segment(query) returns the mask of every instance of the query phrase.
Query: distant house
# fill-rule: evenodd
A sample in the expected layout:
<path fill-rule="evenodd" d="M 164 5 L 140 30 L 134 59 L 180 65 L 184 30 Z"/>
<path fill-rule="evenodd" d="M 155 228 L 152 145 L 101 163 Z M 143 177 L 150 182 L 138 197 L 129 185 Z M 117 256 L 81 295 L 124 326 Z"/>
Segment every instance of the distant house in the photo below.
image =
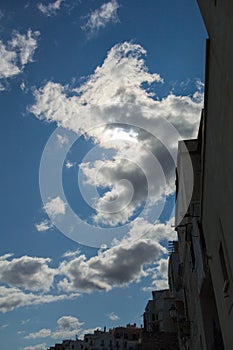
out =
<path fill-rule="evenodd" d="M 103 350 L 137 350 L 140 348 L 142 328 L 138 328 L 135 323 L 133 325 L 129 324 L 125 327 L 122 326 L 111 329 L 106 332 L 106 328 L 102 331 L 98 329 L 93 332 L 94 333 L 85 334 L 83 340 L 65 340 L 61 343 L 49 348 L 48 350 Z"/>

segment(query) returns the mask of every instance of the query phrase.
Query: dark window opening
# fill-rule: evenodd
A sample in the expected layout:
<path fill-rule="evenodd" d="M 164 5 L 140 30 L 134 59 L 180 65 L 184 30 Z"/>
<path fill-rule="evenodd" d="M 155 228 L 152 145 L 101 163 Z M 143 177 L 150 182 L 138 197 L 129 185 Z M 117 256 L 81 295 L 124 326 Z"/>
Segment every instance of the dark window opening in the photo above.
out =
<path fill-rule="evenodd" d="M 195 260 L 195 255 L 194 251 L 193 240 L 191 236 L 191 242 L 190 249 L 192 264 L 192 269 L 196 268 L 195 267 L 195 262 L 196 258 Z"/>

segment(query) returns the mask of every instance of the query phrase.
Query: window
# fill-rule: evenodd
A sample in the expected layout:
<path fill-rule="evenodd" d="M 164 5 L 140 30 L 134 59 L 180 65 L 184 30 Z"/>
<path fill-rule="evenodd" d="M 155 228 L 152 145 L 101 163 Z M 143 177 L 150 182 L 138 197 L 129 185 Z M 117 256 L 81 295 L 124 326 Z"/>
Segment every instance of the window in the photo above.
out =
<path fill-rule="evenodd" d="M 193 271 L 195 267 L 195 260 L 196 262 L 195 255 L 193 241 L 193 239 L 191 235 L 190 250 L 191 257 L 192 263 L 192 267 Z"/>

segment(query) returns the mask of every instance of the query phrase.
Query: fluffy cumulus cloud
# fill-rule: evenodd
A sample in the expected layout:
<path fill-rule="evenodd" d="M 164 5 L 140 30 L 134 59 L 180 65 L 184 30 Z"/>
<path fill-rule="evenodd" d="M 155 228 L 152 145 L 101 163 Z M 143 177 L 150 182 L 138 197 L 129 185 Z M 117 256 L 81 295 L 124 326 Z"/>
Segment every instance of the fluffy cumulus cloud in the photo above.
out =
<path fill-rule="evenodd" d="M 162 84 L 163 80 L 158 73 L 150 73 L 147 68 L 144 59 L 146 51 L 139 45 L 128 42 L 116 45 L 109 51 L 102 65 L 98 66 L 95 71 L 81 86 L 72 90 L 58 83 L 50 82 L 35 92 L 35 104 L 29 109 L 37 117 L 60 125 L 75 132 L 79 135 L 83 133 L 96 141 L 103 150 L 110 149 L 114 150 L 114 155 L 111 160 L 105 158 L 90 162 L 85 161 L 79 166 L 84 175 L 87 184 L 105 189 L 103 195 L 93 199 L 93 204 L 96 214 L 93 218 L 95 223 L 113 226 L 127 223 L 144 204 L 149 195 L 150 204 L 163 200 L 165 196 L 174 192 L 174 173 L 176 153 L 178 139 L 196 137 L 203 100 L 203 96 L 198 89 L 192 96 L 178 96 L 171 94 L 160 100 L 155 94 L 156 84 Z"/>
<path fill-rule="evenodd" d="M 94 216 L 94 220 L 98 223 L 108 224 L 114 226 L 120 223 L 126 223 L 129 217 L 133 215 L 135 208 L 139 207 L 141 203 L 145 202 L 147 197 L 147 181 L 145 175 L 138 165 L 128 159 L 116 158 L 114 162 L 98 161 L 91 163 L 83 163 L 80 167 L 87 179 L 87 183 L 97 187 L 108 187 L 112 189 L 108 191 L 96 202 L 95 208 L 98 214 Z"/>
<path fill-rule="evenodd" d="M 37 6 L 41 13 L 46 16 L 49 17 L 56 15 L 56 13 L 60 10 L 61 6 L 61 5 L 64 0 L 56 0 L 55 2 L 51 2 L 47 5 L 46 5 L 42 3 L 38 3 Z"/>
<path fill-rule="evenodd" d="M 103 156 L 96 159 L 85 157 L 79 167 L 84 187 L 102 189 L 92 199 L 92 205 L 96 213 L 92 216 L 93 225 L 108 225 L 112 227 L 128 224 L 129 232 L 120 242 L 114 241 L 108 250 L 100 250 L 98 254 L 88 259 L 82 254 L 62 262 L 59 267 L 59 272 L 62 277 L 59 282 L 59 290 L 90 292 L 94 290 L 110 290 L 115 286 L 120 286 L 137 281 L 146 276 L 151 276 L 153 288 L 165 286 L 167 266 L 163 255 L 167 250 L 160 244 L 166 240 L 175 239 L 175 234 L 171 227 L 171 220 L 164 224 L 158 221 L 159 216 L 151 217 L 151 209 L 165 203 L 167 196 L 174 193 L 175 164 L 178 140 L 196 137 L 203 101 L 203 96 L 199 88 L 191 95 L 178 96 L 170 92 L 166 97 L 160 98 L 156 95 L 156 87 L 164 81 L 158 73 L 150 73 L 145 62 L 146 51 L 140 45 L 129 42 L 124 42 L 111 48 L 102 64 L 80 85 L 74 88 L 49 81 L 35 92 L 35 103 L 29 109 L 37 118 L 55 123 L 76 133 L 77 137 L 84 134 L 86 138 L 91 138 L 102 151 Z M 61 203 L 56 197 L 44 206 L 51 216 L 65 213 L 68 204 Z M 142 211 L 143 215 L 137 217 L 137 213 Z M 57 206 L 64 209 L 54 210 Z M 149 267 L 152 262 L 156 264 Z"/>
<path fill-rule="evenodd" d="M 66 210 L 64 201 L 58 196 L 58 197 L 53 198 L 48 201 L 44 206 L 45 211 L 46 211 L 51 218 L 54 218 L 59 215 L 64 215 Z"/>
<path fill-rule="evenodd" d="M 171 227 L 171 222 L 152 224 L 142 218 L 138 218 L 131 223 L 128 234 L 118 241 L 114 241 L 112 247 L 106 250 L 100 249 L 97 255 L 89 258 L 79 251 L 68 252 L 63 255 L 63 260 L 57 268 L 49 268 L 50 259 L 24 256 L 15 259 L 11 254 L 6 254 L 0 257 L 0 282 L 5 285 L 0 285 L 0 312 L 6 312 L 23 306 L 36 305 L 77 298 L 80 292 L 90 293 L 96 290 L 103 290 L 108 291 L 115 287 L 124 286 L 132 282 L 138 282 L 144 277 L 151 276 L 152 282 L 151 289 L 167 287 L 167 259 L 163 258 L 167 251 L 160 243 L 164 239 L 175 239 L 175 234 Z M 25 336 L 29 339 L 43 338 L 49 336 L 55 339 L 60 339 L 74 336 L 82 325 L 77 319 L 70 316 L 64 316 L 57 321 L 58 327 L 53 332 L 46 329 Z M 108 316 L 112 320 L 117 320 L 117 315 L 111 312 Z M 56 294 L 49 294 L 52 286 L 56 288 Z M 58 276 L 55 284 L 53 276 Z"/>
<path fill-rule="evenodd" d="M 57 325 L 58 325 L 56 330 L 52 332 L 51 336 L 55 339 L 61 339 L 74 337 L 76 335 L 81 332 L 81 326 L 85 323 L 80 322 L 78 318 L 71 316 L 63 316 L 57 320 Z"/>
<path fill-rule="evenodd" d="M 0 260 L 0 281 L 9 285 L 17 287 L 21 287 L 28 290 L 35 291 L 41 290 L 48 291 L 51 287 L 56 271 L 48 266 L 50 259 L 46 258 L 42 258 L 23 256 L 22 257 L 9 260 L 7 258 Z"/>
<path fill-rule="evenodd" d="M 78 318 L 71 316 L 63 316 L 57 320 L 57 326 L 55 330 L 47 329 L 42 329 L 36 332 L 31 333 L 25 336 L 25 339 L 37 339 L 50 337 L 57 340 L 66 339 L 71 338 L 80 333 L 83 331 L 81 327 L 84 323 L 80 322 Z"/>
<path fill-rule="evenodd" d="M 80 292 L 90 293 L 96 290 L 103 290 L 108 291 L 115 287 L 124 286 L 132 282 L 138 282 L 144 277 L 150 276 L 161 279 L 165 276 L 166 262 L 163 257 L 168 252 L 159 242 L 165 238 L 172 239 L 174 234 L 171 229 L 170 221 L 166 224 L 158 223 L 152 224 L 141 218 L 137 218 L 130 226 L 129 232 L 119 241 L 115 240 L 110 248 L 106 250 L 100 249 L 97 255 L 92 257 L 88 258 L 79 251 L 69 252 L 63 255 L 63 260 L 58 267 L 53 269 L 48 266 L 50 259 L 29 257 L 13 258 L 11 254 L 6 254 L 0 258 L 0 282 L 11 286 L 0 286 L 0 312 L 6 312 L 27 305 L 36 305 L 77 298 Z M 59 319 L 57 329 L 50 334 L 51 337 L 58 339 L 58 338 L 71 337 L 77 334 L 77 328 L 81 327 L 81 323 L 72 317 L 64 317 Z M 31 339 L 35 339 L 49 336 L 48 330 L 44 329 L 39 333 L 27 335 Z M 56 288 L 56 294 L 48 294 L 52 286 Z M 117 315 L 111 314 L 110 316 L 116 320 Z M 54 281 L 55 274 L 57 276 L 56 283 Z M 155 265 L 150 267 L 153 262 Z"/>
<path fill-rule="evenodd" d="M 7 312 L 19 307 L 30 305 L 36 305 L 77 298 L 79 294 L 74 292 L 68 295 L 59 293 L 58 295 L 48 293 L 53 285 L 54 281 L 54 276 L 59 272 L 55 269 L 48 267 L 50 260 L 49 258 L 43 258 L 24 256 L 17 258 L 13 258 L 12 254 L 6 254 L 0 257 L 0 312 Z"/>
<path fill-rule="evenodd" d="M 117 0 L 112 0 L 108 2 L 103 4 L 102 4 L 100 8 L 93 11 L 87 16 L 88 20 L 86 24 L 81 28 L 86 31 L 90 34 L 92 34 L 96 32 L 100 29 L 105 27 L 109 22 L 112 22 L 117 23 L 119 20 L 117 13 L 117 11 L 120 5 L 118 4 Z"/>
<path fill-rule="evenodd" d="M 146 266 L 159 259 L 166 253 L 166 249 L 158 242 L 160 238 L 165 236 L 169 229 L 170 225 L 162 224 L 158 225 L 159 229 L 154 225 L 153 233 L 142 235 L 137 235 L 136 225 L 132 224 L 128 235 L 119 241 L 115 241 L 115 245 L 104 251 L 100 250 L 97 256 L 92 257 L 88 260 L 83 254 L 69 261 L 62 262 L 59 269 L 61 274 L 65 275 L 64 279 L 59 282 L 59 285 L 62 290 L 71 291 L 75 290 L 89 292 L 96 290 L 110 290 L 115 286 L 120 286 L 125 285 L 131 282 L 137 282 L 143 277 L 148 276 Z"/>
<path fill-rule="evenodd" d="M 22 72 L 26 64 L 33 61 L 33 56 L 36 49 L 38 45 L 38 37 L 40 33 L 37 31 L 33 32 L 30 28 L 25 35 L 15 31 L 11 39 L 5 45 L 0 39 L 0 79 L 4 80 L 5 79 L 10 78 L 19 74 Z M 1 83 L 2 89 L 0 90 L 4 90 L 4 85 L 5 84 Z"/>
<path fill-rule="evenodd" d="M 168 271 L 168 262 L 169 258 L 162 258 L 156 262 L 153 266 L 147 269 L 147 273 L 151 276 L 152 282 L 150 286 L 146 286 L 141 289 L 146 292 L 149 291 L 169 288 L 168 285 L 168 275 L 167 277 Z"/>

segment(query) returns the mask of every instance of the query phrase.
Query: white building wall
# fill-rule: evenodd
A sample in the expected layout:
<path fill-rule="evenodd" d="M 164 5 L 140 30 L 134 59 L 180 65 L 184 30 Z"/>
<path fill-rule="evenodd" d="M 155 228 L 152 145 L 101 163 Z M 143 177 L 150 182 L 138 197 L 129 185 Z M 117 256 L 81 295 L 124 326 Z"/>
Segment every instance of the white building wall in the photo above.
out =
<path fill-rule="evenodd" d="M 225 350 L 233 349 L 233 243 L 232 229 L 233 225 L 232 205 L 233 199 L 233 143 L 232 139 L 233 131 L 233 38 L 233 0 L 197 0 L 209 35 L 208 62 L 206 80 L 205 105 L 205 133 L 203 187 L 202 200 L 203 231 L 206 239 L 207 252 L 210 257 L 209 263 L 217 305 Z"/>

